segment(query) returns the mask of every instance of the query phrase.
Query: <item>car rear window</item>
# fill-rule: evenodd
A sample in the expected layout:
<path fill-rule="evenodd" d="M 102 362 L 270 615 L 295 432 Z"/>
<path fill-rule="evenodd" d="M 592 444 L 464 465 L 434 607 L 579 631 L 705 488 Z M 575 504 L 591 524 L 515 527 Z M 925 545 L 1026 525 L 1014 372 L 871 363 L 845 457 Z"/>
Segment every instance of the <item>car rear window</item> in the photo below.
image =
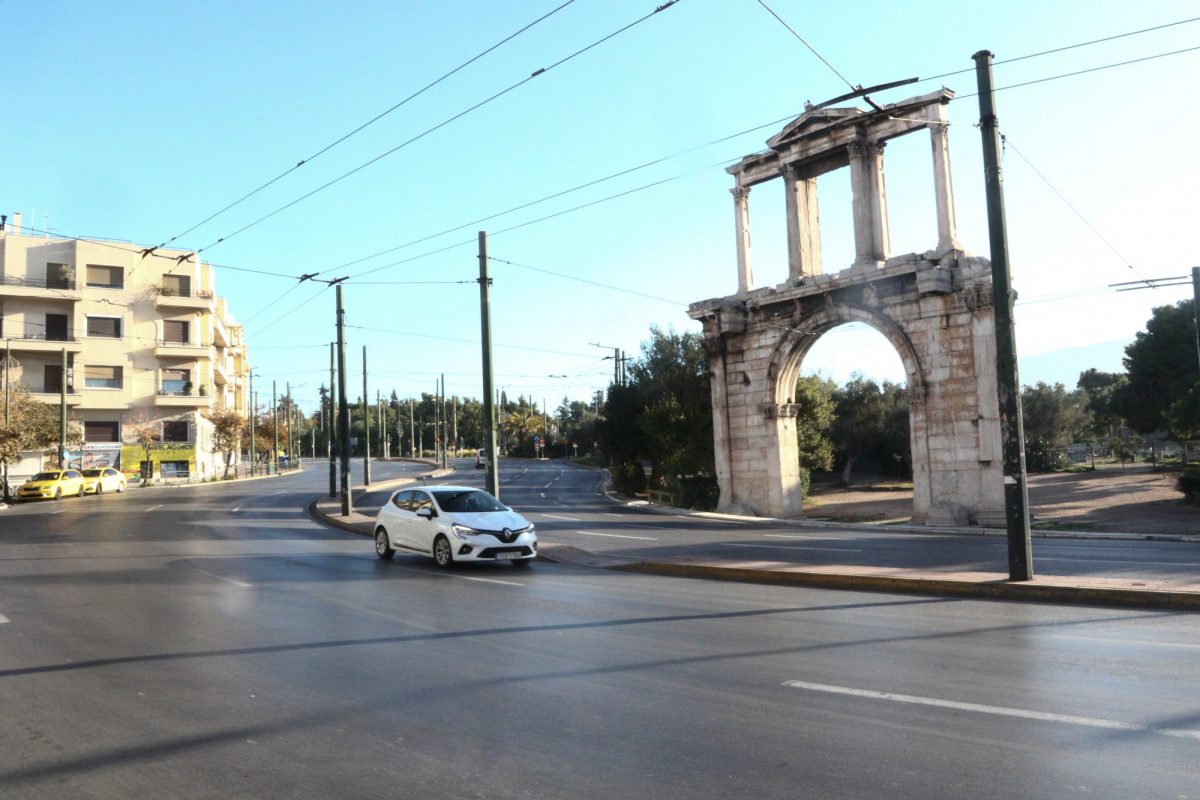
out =
<path fill-rule="evenodd" d="M 100 469 L 82 469 L 82 475 L 86 477 L 97 477 L 101 476 L 102 472 Z"/>
<path fill-rule="evenodd" d="M 36 474 L 29 479 L 31 482 L 36 481 L 51 481 L 56 480 L 60 477 L 58 472 L 44 472 Z"/>

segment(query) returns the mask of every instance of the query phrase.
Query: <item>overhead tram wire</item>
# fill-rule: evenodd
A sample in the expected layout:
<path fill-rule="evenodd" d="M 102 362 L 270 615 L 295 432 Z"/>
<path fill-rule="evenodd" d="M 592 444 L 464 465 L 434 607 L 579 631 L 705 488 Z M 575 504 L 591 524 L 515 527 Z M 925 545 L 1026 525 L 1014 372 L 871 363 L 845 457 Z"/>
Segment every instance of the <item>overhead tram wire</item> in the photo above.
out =
<path fill-rule="evenodd" d="M 339 270 L 464 229 L 473 228 L 484 222 L 552 200 L 665 162 L 766 128 L 774 127 L 795 118 L 797 114 L 790 115 L 666 155 L 580 184 L 462 224 L 344 263 L 333 269 Z"/>
<path fill-rule="evenodd" d="M 200 248 L 196 252 L 201 252 L 227 241 L 347 178 L 488 104 L 541 76 L 644 22 L 681 1 L 669 0 L 647 14 L 598 40 L 545 67 L 536 70 L 528 76 L 390 149 L 244 226 Z"/>
<path fill-rule="evenodd" d="M 490 261 L 557 277 L 627 294 L 670 304 L 679 307 L 687 308 L 688 304 L 673 300 L 600 282 L 574 276 L 563 273 L 489 256 Z"/>
<path fill-rule="evenodd" d="M 1093 45 L 1164 29 L 1176 26 L 1200 21 L 1200 17 L 1194 17 L 1143 29 L 1121 33 L 1102 38 L 1046 50 L 1002 60 L 994 61 L 992 66 L 998 66 Z M 973 73 L 977 70 L 974 66 L 962 69 L 948 72 L 926 78 L 921 78 L 920 82 L 935 80 L 960 74 Z"/>
<path fill-rule="evenodd" d="M 565 2 L 459 65 L 387 109 L 306 158 L 302 159 L 293 166 L 195 224 L 158 245 L 156 249 L 164 247 L 235 207 L 288 175 L 359 133 L 457 73 L 573 3 L 576 0 L 567 0 Z"/>
<path fill-rule="evenodd" d="M 381 333 L 419 338 L 425 338 L 480 346 L 480 342 L 475 340 L 396 330 L 357 325 L 346 324 L 345 327 L 349 329 L 357 329 Z M 591 354 L 557 350 L 519 345 L 510 345 L 494 343 L 493 346 L 526 351 L 558 355 L 565 355 L 584 358 L 589 358 Z"/>
<path fill-rule="evenodd" d="M 852 83 L 826 59 L 794 29 L 785 21 L 769 6 L 762 0 L 756 1 L 767 11 L 797 39 L 807 48 L 827 67 L 854 92 L 861 89 L 861 85 L 856 85 Z"/>
<path fill-rule="evenodd" d="M 1141 280 L 1146 283 L 1149 288 L 1153 288 L 1122 253 L 1107 239 L 1057 187 L 1013 145 L 1007 136 L 1002 133 L 1001 138 L 1003 146 L 1012 150 L 1059 198 L 1117 257 L 1130 270 Z"/>

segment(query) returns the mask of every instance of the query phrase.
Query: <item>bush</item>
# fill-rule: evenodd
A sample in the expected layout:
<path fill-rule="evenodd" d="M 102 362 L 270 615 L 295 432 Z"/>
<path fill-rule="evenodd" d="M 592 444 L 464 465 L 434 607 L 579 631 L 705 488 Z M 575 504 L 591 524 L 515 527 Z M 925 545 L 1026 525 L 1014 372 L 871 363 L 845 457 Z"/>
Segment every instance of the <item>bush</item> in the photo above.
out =
<path fill-rule="evenodd" d="M 1177 488 L 1182 492 L 1189 501 L 1200 501 L 1200 466 L 1189 465 L 1179 477 L 1177 483 Z"/>
<path fill-rule="evenodd" d="M 647 488 L 646 476 L 640 462 L 632 461 L 614 467 L 611 472 L 614 485 L 619 493 L 629 496 L 645 492 Z"/>
<path fill-rule="evenodd" d="M 717 506 L 719 499 L 719 489 L 715 476 L 698 475 L 680 477 L 672 483 L 671 490 L 677 504 L 685 508 L 705 511 L 714 510 Z"/>

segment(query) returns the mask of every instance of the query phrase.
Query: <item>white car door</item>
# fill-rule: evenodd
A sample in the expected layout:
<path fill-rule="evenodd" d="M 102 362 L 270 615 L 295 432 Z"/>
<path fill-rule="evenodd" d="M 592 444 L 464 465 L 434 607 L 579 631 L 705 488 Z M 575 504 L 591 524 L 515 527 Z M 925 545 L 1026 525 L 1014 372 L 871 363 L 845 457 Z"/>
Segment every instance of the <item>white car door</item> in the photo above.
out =
<path fill-rule="evenodd" d="M 425 490 L 414 490 L 410 516 L 408 523 L 409 547 L 426 554 L 432 554 L 433 541 L 438 531 L 438 526 L 436 518 L 429 518 L 421 515 L 422 510 L 426 512 L 434 510 L 432 498 Z"/>
<path fill-rule="evenodd" d="M 381 508 L 381 521 L 388 533 L 393 548 L 406 549 L 409 545 L 411 521 L 412 514 L 407 510 L 411 504 L 412 490 L 404 490 L 394 494 L 387 504 Z"/>

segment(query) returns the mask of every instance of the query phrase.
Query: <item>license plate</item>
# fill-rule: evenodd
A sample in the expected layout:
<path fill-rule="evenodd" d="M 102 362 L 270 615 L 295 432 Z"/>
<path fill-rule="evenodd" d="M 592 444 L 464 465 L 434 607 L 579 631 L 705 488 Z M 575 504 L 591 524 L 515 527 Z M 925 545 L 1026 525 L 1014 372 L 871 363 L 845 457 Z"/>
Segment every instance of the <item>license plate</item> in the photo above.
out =
<path fill-rule="evenodd" d="M 504 560 L 517 559 L 522 557 L 522 554 L 519 552 L 500 552 L 495 555 L 496 560 Z"/>

